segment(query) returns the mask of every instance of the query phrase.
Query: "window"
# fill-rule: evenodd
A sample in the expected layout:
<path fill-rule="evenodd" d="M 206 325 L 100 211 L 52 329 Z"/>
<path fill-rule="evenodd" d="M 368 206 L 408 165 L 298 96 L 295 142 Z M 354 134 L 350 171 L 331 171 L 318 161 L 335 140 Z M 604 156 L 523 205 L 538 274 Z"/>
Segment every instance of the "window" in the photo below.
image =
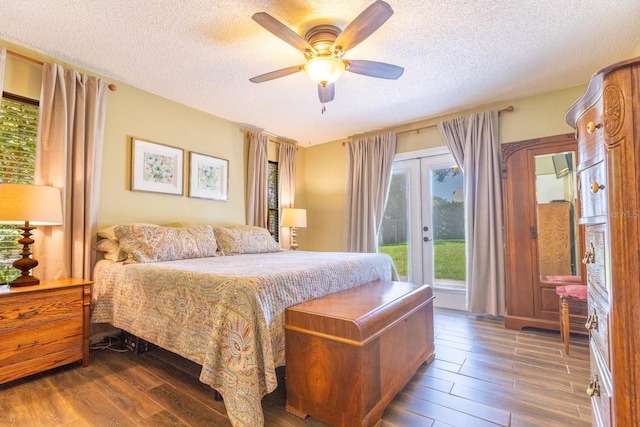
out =
<path fill-rule="evenodd" d="M 38 101 L 18 96 L 4 92 L 0 104 L 0 182 L 32 184 L 34 180 L 37 131 L 38 125 L 39 110 Z M 20 256 L 21 247 L 16 243 L 22 233 L 13 225 L 0 225 L 0 284 L 13 280 L 20 273 L 10 265 Z"/>
<path fill-rule="evenodd" d="M 268 168 L 268 228 L 272 236 L 274 236 L 275 240 L 279 242 L 279 203 L 278 194 L 279 190 L 278 183 L 278 162 L 269 161 Z"/>

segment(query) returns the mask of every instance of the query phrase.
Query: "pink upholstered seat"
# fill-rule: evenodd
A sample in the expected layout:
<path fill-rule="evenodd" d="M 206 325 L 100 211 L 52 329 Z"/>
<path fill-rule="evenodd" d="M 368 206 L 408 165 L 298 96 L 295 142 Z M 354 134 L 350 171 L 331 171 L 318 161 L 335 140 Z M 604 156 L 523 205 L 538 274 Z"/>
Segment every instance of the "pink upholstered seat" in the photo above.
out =
<path fill-rule="evenodd" d="M 556 286 L 556 293 L 560 296 L 571 297 L 583 300 L 587 298 L 587 285 L 562 285 L 560 286 Z"/>

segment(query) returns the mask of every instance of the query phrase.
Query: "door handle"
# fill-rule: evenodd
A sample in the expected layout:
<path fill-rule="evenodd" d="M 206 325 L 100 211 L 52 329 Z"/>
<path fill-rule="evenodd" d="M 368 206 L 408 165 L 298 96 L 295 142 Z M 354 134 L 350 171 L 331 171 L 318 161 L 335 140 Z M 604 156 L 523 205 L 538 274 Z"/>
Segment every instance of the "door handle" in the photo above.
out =
<path fill-rule="evenodd" d="M 430 240 L 432 239 L 426 236 L 424 238 L 423 236 L 423 241 L 426 242 L 432 241 Z"/>
<path fill-rule="evenodd" d="M 530 229 L 530 234 L 532 239 L 536 239 L 538 236 L 537 228 L 535 226 L 531 226 Z"/>

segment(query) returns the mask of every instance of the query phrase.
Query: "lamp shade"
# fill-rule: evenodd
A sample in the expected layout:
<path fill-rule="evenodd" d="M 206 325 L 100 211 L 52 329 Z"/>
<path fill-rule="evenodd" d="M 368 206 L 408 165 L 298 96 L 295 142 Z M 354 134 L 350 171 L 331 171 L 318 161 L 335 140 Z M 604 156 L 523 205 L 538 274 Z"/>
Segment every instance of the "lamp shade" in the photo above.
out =
<path fill-rule="evenodd" d="M 59 189 L 51 186 L 20 184 L 14 184 L 0 183 L 0 223 L 5 224 L 9 224 L 24 225 L 27 220 L 30 225 L 38 225 L 42 226 L 62 224 L 61 194 Z"/>
<path fill-rule="evenodd" d="M 306 213 L 306 209 L 286 208 L 283 209 L 281 225 L 284 227 L 307 227 Z"/>

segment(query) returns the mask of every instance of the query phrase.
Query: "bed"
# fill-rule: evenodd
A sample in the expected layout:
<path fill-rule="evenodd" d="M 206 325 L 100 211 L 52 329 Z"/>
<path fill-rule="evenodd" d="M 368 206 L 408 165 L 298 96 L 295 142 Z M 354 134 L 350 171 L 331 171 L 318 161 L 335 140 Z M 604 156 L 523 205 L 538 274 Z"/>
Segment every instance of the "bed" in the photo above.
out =
<path fill-rule="evenodd" d="M 248 227 L 164 227 L 134 224 L 114 227 L 115 235 L 102 240 L 108 240 L 109 252 L 99 245 L 108 259 L 101 260 L 95 265 L 92 298 L 92 323 L 108 323 L 184 357 L 201 365 L 200 381 L 211 386 L 223 396 L 228 415 L 234 426 L 262 426 L 264 422 L 261 404 L 262 397 L 277 387 L 276 368 L 285 365 L 284 326 L 284 309 L 290 306 L 378 279 L 398 280 L 391 257 L 381 254 L 281 251 L 266 230 Z"/>

